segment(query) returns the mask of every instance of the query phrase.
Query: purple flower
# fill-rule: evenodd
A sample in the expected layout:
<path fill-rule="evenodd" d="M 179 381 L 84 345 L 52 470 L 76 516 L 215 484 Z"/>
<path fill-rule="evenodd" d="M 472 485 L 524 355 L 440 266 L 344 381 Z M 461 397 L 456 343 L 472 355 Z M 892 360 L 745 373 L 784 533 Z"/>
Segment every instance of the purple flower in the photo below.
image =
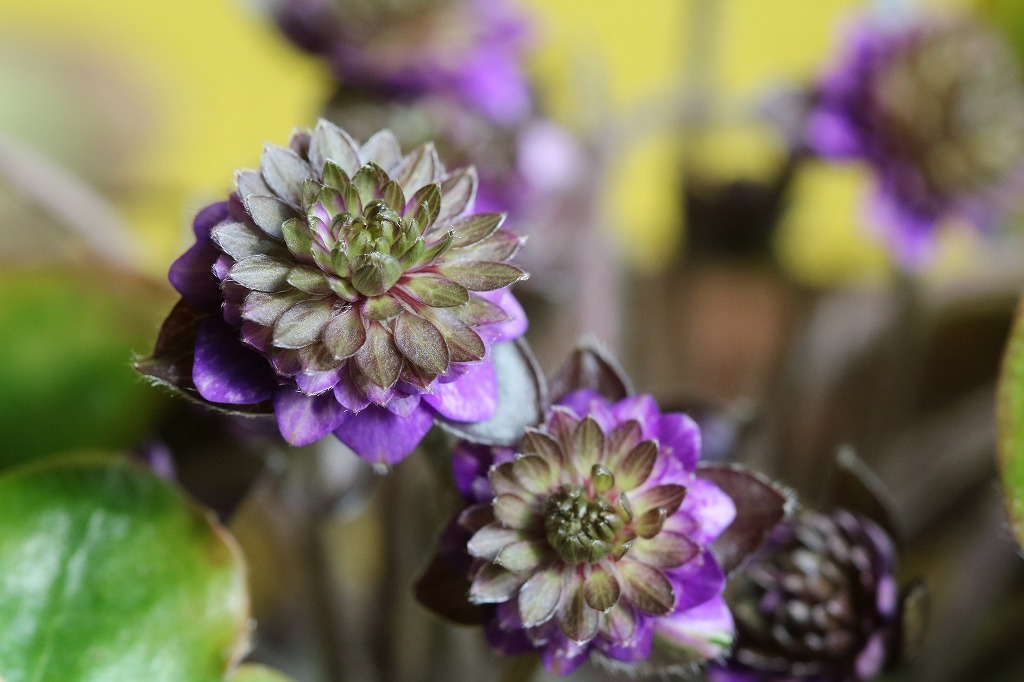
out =
<path fill-rule="evenodd" d="M 526 275 L 507 261 L 519 250 L 520 238 L 502 229 L 503 214 L 471 212 L 478 182 L 473 168 L 447 172 L 429 143 L 404 156 L 391 132 L 382 130 L 360 146 L 335 125 L 321 121 L 314 132 L 296 132 L 289 148 L 266 146 L 260 171 L 239 171 L 231 199 L 202 210 L 194 222 L 197 243 L 171 266 L 169 278 L 183 298 L 163 327 L 154 358 L 185 355 L 185 362 L 165 363 L 156 372 L 139 369 L 166 383 L 188 390 L 208 404 L 254 413 L 273 411 L 282 435 L 295 446 L 311 443 L 332 432 L 362 457 L 380 466 L 398 462 L 418 444 L 437 416 L 458 422 L 480 422 L 493 416 L 497 406 L 497 382 L 490 356 L 491 344 L 520 336 L 526 328 L 525 317 L 507 287 Z"/>
<path fill-rule="evenodd" d="M 901 605 L 895 573 L 895 549 L 889 536 L 874 522 L 844 510 L 828 515 L 804 509 L 793 519 L 776 527 L 758 558 L 731 582 L 726 595 L 738 623 L 736 644 L 728 662 L 714 667 L 709 677 L 714 682 L 860 682 L 876 678 L 890 662 L 898 645 Z"/>
<path fill-rule="evenodd" d="M 1015 194 L 1024 187 L 1024 94 L 1014 58 L 996 36 L 970 20 L 929 17 L 898 27 L 860 23 L 851 33 L 841 59 L 818 83 L 818 100 L 809 117 L 807 136 L 811 148 L 827 158 L 861 160 L 869 164 L 876 176 L 875 216 L 900 260 L 907 266 L 918 265 L 930 255 L 937 224 L 950 218 L 990 229 L 1010 206 Z"/>
<path fill-rule="evenodd" d="M 531 96 L 521 61 L 527 31 L 524 19 L 503 0 L 425 0 L 397 3 L 327 0 L 280 0 L 275 13 L 282 30 L 301 48 L 327 58 L 339 82 L 347 86 L 370 89 L 392 97 L 415 97 L 430 93 L 451 95 L 502 123 L 518 120 L 531 109 Z"/>
<path fill-rule="evenodd" d="M 468 600 L 485 607 L 483 621 L 490 644 L 507 655 L 538 650 L 548 671 L 566 675 L 592 656 L 611 663 L 638 666 L 656 653 L 677 665 L 706 660 L 724 652 L 733 637 L 733 621 L 722 595 L 726 580 L 722 567 L 708 547 L 737 517 L 733 499 L 696 471 L 701 438 L 696 424 L 682 413 L 662 414 L 650 395 L 631 396 L 614 402 L 587 388 L 570 393 L 548 412 L 543 427 L 528 431 L 516 449 L 461 444 L 453 458 L 457 484 L 469 504 L 444 534 L 440 551 L 469 578 Z M 421 601 L 436 603 L 437 595 L 420 587 Z"/>

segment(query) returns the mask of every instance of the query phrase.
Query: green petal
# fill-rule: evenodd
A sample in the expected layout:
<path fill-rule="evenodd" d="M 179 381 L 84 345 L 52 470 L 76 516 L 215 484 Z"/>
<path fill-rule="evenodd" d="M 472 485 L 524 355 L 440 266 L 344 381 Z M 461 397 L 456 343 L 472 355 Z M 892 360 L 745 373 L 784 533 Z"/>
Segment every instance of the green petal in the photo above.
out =
<path fill-rule="evenodd" d="M 383 187 L 389 180 L 387 174 L 379 167 L 375 164 L 370 163 L 363 166 L 352 178 L 351 184 L 356 190 L 364 207 L 378 198 Z"/>
<path fill-rule="evenodd" d="M 490 261 L 501 262 L 509 260 L 517 253 L 524 242 L 525 238 L 506 231 L 499 231 L 491 236 L 474 244 L 460 248 L 454 248 L 446 254 L 445 260 L 450 262 L 467 261 Z"/>
<path fill-rule="evenodd" d="M 675 605 L 675 594 L 672 585 L 662 572 L 645 564 L 636 561 L 626 560 L 618 563 L 618 573 L 623 595 L 636 606 L 645 612 L 656 615 L 663 615 L 671 612 Z"/>
<path fill-rule="evenodd" d="M 524 626 L 528 628 L 540 625 L 548 621 L 554 614 L 561 599 L 563 578 L 557 569 L 551 568 L 535 574 L 522 585 L 518 597 L 518 604 L 519 614 Z"/>
<path fill-rule="evenodd" d="M 391 297 L 386 295 L 367 298 L 362 307 L 363 316 L 372 320 L 384 320 L 392 318 L 400 314 L 404 309 L 398 301 Z"/>
<path fill-rule="evenodd" d="M 600 612 L 605 612 L 612 608 L 618 601 L 620 596 L 620 587 L 618 582 L 612 574 L 600 568 L 595 568 L 584 584 L 584 594 L 586 602 L 590 607 Z"/>
<path fill-rule="evenodd" d="M 609 434 L 607 442 L 607 452 L 604 464 L 614 473 L 622 461 L 642 440 L 642 429 L 639 423 L 633 419 L 619 425 Z"/>
<path fill-rule="evenodd" d="M 507 546 L 522 540 L 524 536 L 522 531 L 505 527 L 496 523 L 490 523 L 479 530 L 472 536 L 467 545 L 467 550 L 471 556 L 492 561 L 498 556 L 499 552 Z"/>
<path fill-rule="evenodd" d="M 404 212 L 404 217 L 413 219 L 420 227 L 422 232 L 428 231 L 438 216 L 441 205 L 441 198 L 440 187 L 435 184 L 429 184 L 418 190 L 409 201 Z"/>
<path fill-rule="evenodd" d="M 396 182 L 392 180 L 388 180 L 380 190 L 380 199 L 384 201 L 391 209 L 397 212 L 401 212 L 404 208 L 406 204 L 406 200 L 400 185 Z"/>
<path fill-rule="evenodd" d="M 328 286 L 336 295 L 349 302 L 356 302 L 362 297 L 351 285 L 347 280 L 335 277 L 327 276 L 326 278 Z"/>
<path fill-rule="evenodd" d="M 333 292 L 327 281 L 326 275 L 316 267 L 296 266 L 290 270 L 287 280 L 290 285 L 299 290 L 315 296 L 327 296 Z"/>
<path fill-rule="evenodd" d="M 663 531 L 648 539 L 639 539 L 635 541 L 630 551 L 630 558 L 656 568 L 662 569 L 673 568 L 680 566 L 698 555 L 701 550 L 699 546 L 691 540 L 681 535 L 667 531 Z"/>
<path fill-rule="evenodd" d="M 355 355 L 355 360 L 358 367 L 370 382 L 381 388 L 389 388 L 396 382 L 402 367 L 402 358 L 395 344 L 391 333 L 378 322 L 370 322 L 367 331 L 366 341 Z"/>
<path fill-rule="evenodd" d="M 486 354 L 486 347 L 480 336 L 471 328 L 445 309 L 429 308 L 422 311 L 423 315 L 427 317 L 437 327 L 444 337 L 450 351 L 450 358 L 452 362 L 467 362 L 481 360 Z"/>
<path fill-rule="evenodd" d="M 490 291 L 508 286 L 527 277 L 526 273 L 518 267 L 505 263 L 486 261 L 459 261 L 459 262 L 441 264 L 438 269 L 443 275 L 472 291 Z"/>
<path fill-rule="evenodd" d="M 251 195 L 260 195 L 269 197 L 273 191 L 268 187 L 259 171 L 251 170 L 239 170 L 235 172 L 235 184 L 237 188 L 237 193 L 244 203 L 247 197 Z"/>
<path fill-rule="evenodd" d="M 377 296 L 386 292 L 397 283 L 405 270 L 396 258 L 377 251 L 361 255 L 352 261 L 350 282 L 355 289 L 366 296 Z"/>
<path fill-rule="evenodd" d="M 436 219 L 440 225 L 446 225 L 466 211 L 473 203 L 477 194 L 478 178 L 475 168 L 471 167 L 455 172 L 441 183 L 441 201 L 440 212 Z"/>
<path fill-rule="evenodd" d="M 578 643 L 584 643 L 590 641 L 596 636 L 600 620 L 600 614 L 587 605 L 584 593 L 584 588 L 581 582 L 577 581 L 577 584 L 570 588 L 570 592 L 563 604 L 559 614 L 562 632 L 570 639 Z"/>
<path fill-rule="evenodd" d="M 279 348 L 289 348 L 293 349 L 302 348 L 311 344 L 318 340 L 331 317 L 331 304 L 322 300 L 300 302 L 283 313 L 278 319 L 274 326 L 272 341 L 273 345 Z"/>
<path fill-rule="evenodd" d="M 520 481 L 513 470 L 513 462 L 506 462 L 491 468 L 488 474 L 489 481 L 495 496 L 500 496 L 506 494 L 516 495 L 524 498 L 530 494 Z"/>
<path fill-rule="evenodd" d="M 506 546 L 498 552 L 494 562 L 515 573 L 533 572 L 541 563 L 548 554 L 545 545 L 540 542 L 529 540 L 520 540 Z"/>
<path fill-rule="evenodd" d="M 445 255 L 451 247 L 455 237 L 454 231 L 448 231 L 429 247 L 422 251 L 418 256 L 413 253 L 408 254 L 404 259 L 411 265 L 420 265 L 428 263 Z"/>
<path fill-rule="evenodd" d="M 528 502 L 518 495 L 504 494 L 496 497 L 493 504 L 495 517 L 497 521 L 508 528 L 519 529 L 531 528 L 537 524 L 538 513 L 532 509 Z"/>
<path fill-rule="evenodd" d="M 463 217 L 453 221 L 451 227 L 456 233 L 454 247 L 465 247 L 478 242 L 488 237 L 500 228 L 506 218 L 506 213 L 479 213 Z"/>
<path fill-rule="evenodd" d="M 621 490 L 634 490 L 645 482 L 652 471 L 658 455 L 658 446 L 655 441 L 647 440 L 640 443 L 632 450 L 612 469 Z"/>
<path fill-rule="evenodd" d="M 304 211 L 308 210 L 317 200 L 321 190 L 322 186 L 319 182 L 311 178 L 307 178 L 303 183 L 302 190 L 301 209 Z"/>
<path fill-rule="evenodd" d="M 428 142 L 406 155 L 391 174 L 392 178 L 399 183 L 407 195 L 416 191 L 426 185 L 437 181 L 441 166 L 433 143 Z"/>
<path fill-rule="evenodd" d="M 362 146 L 360 154 L 364 162 L 372 162 L 386 170 L 394 168 L 400 161 L 402 157 L 399 142 L 391 130 L 384 129 L 373 134 Z M 401 206 L 392 208 L 398 210 Z"/>
<path fill-rule="evenodd" d="M 620 600 L 616 605 L 605 614 L 604 618 L 606 631 L 614 641 L 627 642 L 633 641 L 637 628 L 637 619 L 635 611 L 632 607 Z"/>
<path fill-rule="evenodd" d="M 470 302 L 470 296 L 467 289 L 436 273 L 425 272 L 407 275 L 401 283 L 401 287 L 406 290 L 426 305 L 437 308 L 442 308 L 459 306 Z"/>
<path fill-rule="evenodd" d="M 523 582 L 522 578 L 498 565 L 488 563 L 475 577 L 470 588 L 470 601 L 477 604 L 488 603 L 498 603 L 508 601 Z"/>
<path fill-rule="evenodd" d="M 661 530 L 667 517 L 667 510 L 661 507 L 647 510 L 634 521 L 634 528 L 636 532 L 641 538 L 650 539 L 657 535 Z"/>
<path fill-rule="evenodd" d="M 359 154 L 358 146 L 346 132 L 337 126 L 321 118 L 317 124 L 310 141 L 309 155 L 310 161 L 317 170 L 324 168 L 327 161 L 333 162 L 348 175 L 352 176 L 362 165 Z"/>
<path fill-rule="evenodd" d="M 296 292 L 272 294 L 254 291 L 249 293 L 245 299 L 241 315 L 245 319 L 267 327 L 272 326 L 283 313 L 296 304 L 308 298 L 304 292 Z"/>
<path fill-rule="evenodd" d="M 342 193 L 346 192 L 350 185 L 350 180 L 349 176 L 340 166 L 333 162 L 329 161 L 323 167 L 323 178 L 325 185 Z"/>
<path fill-rule="evenodd" d="M 529 429 L 524 435 L 519 447 L 519 451 L 524 454 L 537 456 L 547 463 L 555 471 L 560 471 L 566 462 L 566 457 L 559 443 L 549 435 L 540 431 Z"/>
<path fill-rule="evenodd" d="M 222 223 L 214 227 L 211 231 L 211 237 L 223 251 L 237 261 L 254 255 L 261 254 L 279 258 L 287 257 L 287 253 L 281 246 L 280 242 L 271 239 L 262 232 L 243 223 Z"/>
<path fill-rule="evenodd" d="M 536 495 L 546 492 L 554 483 L 557 473 L 544 458 L 534 455 L 522 455 L 513 460 L 513 472 L 527 490 Z"/>
<path fill-rule="evenodd" d="M 336 315 L 326 326 L 323 333 L 323 339 L 327 348 L 336 359 L 340 360 L 354 355 L 364 343 L 366 339 L 366 332 L 359 312 L 356 307 L 349 307 Z"/>
<path fill-rule="evenodd" d="M 309 165 L 291 149 L 272 145 L 265 145 L 261 161 L 261 172 L 266 183 L 274 192 L 279 197 L 292 207 L 298 209 L 301 205 L 303 181 L 313 176 L 313 172 Z"/>
<path fill-rule="evenodd" d="M 396 321 L 394 334 L 396 346 L 408 360 L 431 373 L 439 375 L 448 371 L 450 360 L 450 352 L 442 334 L 432 323 L 419 316 L 405 312 Z"/>
<path fill-rule="evenodd" d="M 258 227 L 269 236 L 278 239 L 283 239 L 282 227 L 284 222 L 295 217 L 295 212 L 287 205 L 274 197 L 258 195 L 252 195 L 242 197 L 244 206 Z"/>
<path fill-rule="evenodd" d="M 579 423 L 574 432 L 573 439 L 575 451 L 574 463 L 581 472 L 589 473 L 593 465 L 601 461 L 604 457 L 605 443 L 605 436 L 599 424 L 592 418 L 588 416 Z"/>
<path fill-rule="evenodd" d="M 658 508 L 664 508 L 669 517 L 677 511 L 686 494 L 686 487 L 672 484 L 666 484 L 651 488 L 635 494 L 630 497 L 634 514 L 639 517 L 651 509 Z"/>
<path fill-rule="evenodd" d="M 313 233 L 307 221 L 300 218 L 293 218 L 286 221 L 282 226 L 282 234 L 289 251 L 297 257 L 310 256 L 311 245 L 314 239 Z"/>
<path fill-rule="evenodd" d="M 459 307 L 453 311 L 460 320 L 473 327 L 510 321 L 512 317 L 499 306 L 477 295 L 471 295 L 467 305 Z"/>
<path fill-rule="evenodd" d="M 262 255 L 255 255 L 238 262 L 231 268 L 228 275 L 230 279 L 250 290 L 273 293 L 288 289 L 287 277 L 293 265 Z"/>

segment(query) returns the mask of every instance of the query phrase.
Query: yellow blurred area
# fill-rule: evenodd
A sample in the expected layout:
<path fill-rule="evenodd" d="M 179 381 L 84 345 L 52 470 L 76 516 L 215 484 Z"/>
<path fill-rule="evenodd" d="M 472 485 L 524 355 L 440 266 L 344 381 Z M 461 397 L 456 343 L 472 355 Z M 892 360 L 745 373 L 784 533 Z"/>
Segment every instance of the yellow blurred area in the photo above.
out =
<path fill-rule="evenodd" d="M 731 114 L 729 106 L 748 105 L 774 85 L 804 83 L 824 67 L 833 54 L 845 20 L 857 12 L 870 9 L 873 3 L 850 0 L 689 0 L 649 0 L 639 5 L 610 0 L 528 1 L 545 28 L 535 64 L 554 112 L 570 125 L 585 126 L 594 123 L 593 107 L 610 106 L 610 118 L 641 119 L 654 107 L 664 107 L 686 92 L 686 77 L 711 84 L 712 115 Z M 625 254 L 638 268 L 655 269 L 664 264 L 678 244 L 681 215 L 679 196 L 684 150 L 703 172 L 719 179 L 764 177 L 780 155 L 779 142 L 760 125 L 730 123 L 699 135 L 686 135 L 664 126 L 635 134 L 616 158 L 609 182 L 610 225 Z M 781 259 L 797 277 L 811 284 L 829 284 L 861 275 L 886 271 L 891 267 L 885 253 L 862 225 L 865 186 L 862 172 L 851 169 L 834 170 L 821 165 L 807 171 L 794 194 L 794 207 L 780 234 Z M 933 0 L 920 5 L 955 7 L 968 4 L 963 0 Z"/>
<path fill-rule="evenodd" d="M 30 128 L 27 137 L 77 170 L 74 160 L 60 158 L 61 150 L 81 149 L 96 157 L 96 148 L 75 141 L 75 137 L 120 135 L 133 144 L 110 145 L 107 157 L 92 160 L 104 166 L 119 210 L 145 241 L 144 267 L 156 275 L 189 240 L 184 225 L 201 204 L 223 196 L 235 168 L 256 165 L 263 141 L 284 142 L 292 128 L 312 123 L 332 85 L 323 64 L 294 50 L 256 9 L 242 0 L 0 0 L 0 42 L 30 47 L 28 68 L 0 66 L 0 88 L 11 84 L 28 103 L 13 113 L 0 104 L 0 129 L 17 135 Z M 683 132 L 677 112 L 689 82 L 708 83 L 712 117 L 749 105 L 776 83 L 803 83 L 828 61 L 844 16 L 873 4 L 851 0 L 646 0 L 640 4 L 611 0 L 522 0 L 540 23 L 534 65 L 544 103 L 568 126 L 593 133 L 613 121 L 620 142 L 607 182 L 606 220 L 630 263 L 651 270 L 664 264 L 679 243 L 680 197 L 684 154 L 714 178 L 758 177 L 769 171 L 780 153 L 779 144 L 764 128 L 733 121 L 699 136 Z M 877 246 L 861 228 L 857 173 L 831 173 L 799 183 L 826 188 L 827 202 L 811 190 L 796 192 L 793 219 L 783 226 L 784 261 L 798 274 L 815 282 L 888 267 Z M 91 89 L 31 77 L 57 51 L 123 71 L 119 80 Z M 964 0 L 946 0 L 926 4 L 963 5 Z"/>
<path fill-rule="evenodd" d="M 113 130 L 102 120 L 92 130 L 82 124 L 75 110 L 45 111 L 53 97 L 35 103 L 49 125 L 42 135 L 59 137 L 67 133 L 117 136 L 122 127 L 138 126 L 137 145 L 130 155 L 116 145 L 91 163 L 115 168 L 117 204 L 125 219 L 138 229 L 145 244 L 144 266 L 155 273 L 166 270 L 167 262 L 187 242 L 185 223 L 204 202 L 224 196 L 235 168 L 256 164 L 264 140 L 284 143 L 293 127 L 312 123 L 330 88 L 322 66 L 292 49 L 261 14 L 235 0 L 31 0 L 1 0 L 0 5 L 0 37 L 5 45 L 20 44 L 30 79 L 34 66 L 43 69 L 55 53 L 70 55 L 67 63 L 90 61 L 124 71 L 84 93 L 97 101 L 70 103 L 84 111 L 132 112 Z M 24 135 L 39 138 L 39 130 Z"/>

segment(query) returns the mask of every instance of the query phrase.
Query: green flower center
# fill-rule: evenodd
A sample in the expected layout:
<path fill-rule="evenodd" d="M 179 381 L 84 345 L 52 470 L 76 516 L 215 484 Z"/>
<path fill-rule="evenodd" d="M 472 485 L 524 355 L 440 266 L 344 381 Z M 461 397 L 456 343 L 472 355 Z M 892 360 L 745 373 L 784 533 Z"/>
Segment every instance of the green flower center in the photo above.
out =
<path fill-rule="evenodd" d="M 569 564 L 594 563 L 620 548 L 620 532 L 625 524 L 621 510 L 600 495 L 592 497 L 579 485 L 564 485 L 547 500 L 544 517 L 547 540 L 563 560 Z"/>

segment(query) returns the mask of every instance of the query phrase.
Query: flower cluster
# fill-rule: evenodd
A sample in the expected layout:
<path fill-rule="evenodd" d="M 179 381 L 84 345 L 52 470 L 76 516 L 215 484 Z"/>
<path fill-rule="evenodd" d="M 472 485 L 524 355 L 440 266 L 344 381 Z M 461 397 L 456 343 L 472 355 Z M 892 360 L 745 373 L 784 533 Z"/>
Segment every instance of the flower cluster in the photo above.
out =
<path fill-rule="evenodd" d="M 1024 93 L 1014 58 L 997 37 L 971 20 L 929 17 L 898 27 L 862 24 L 855 27 L 841 61 L 818 83 L 817 102 L 808 121 L 809 146 L 826 157 L 863 160 L 871 166 L 877 177 L 876 211 L 879 222 L 890 230 L 889 238 L 904 264 L 915 265 L 928 256 L 938 222 L 956 218 L 983 227 L 991 226 L 1005 211 L 1024 184 Z"/>
<path fill-rule="evenodd" d="M 634 665 L 649 659 L 656 648 L 677 663 L 702 661 L 723 653 L 732 639 L 733 620 L 721 594 L 726 583 L 723 569 L 708 548 L 736 517 L 736 506 L 728 494 L 696 472 L 701 439 L 696 424 L 683 414 L 661 414 L 651 396 L 632 396 L 612 403 L 591 389 L 572 392 L 549 410 L 543 427 L 528 431 L 517 448 L 491 448 L 463 443 L 456 451 L 454 461 L 457 483 L 470 504 L 454 523 L 463 538 L 442 548 L 452 563 L 465 569 L 469 580 L 468 599 L 487 608 L 484 620 L 489 642 L 502 653 L 515 654 L 538 650 L 548 670 L 566 675 L 592 656 L 611 662 Z"/>
<path fill-rule="evenodd" d="M 843 509 L 828 515 L 806 509 L 774 530 L 758 559 L 730 584 L 727 596 L 737 622 L 737 641 L 728 663 L 714 668 L 711 675 L 712 682 L 775 682 L 792 681 L 835 682 L 872 680 L 883 671 L 898 643 L 901 608 L 895 572 L 895 549 L 888 535 L 874 522 Z"/>
<path fill-rule="evenodd" d="M 278 0 L 274 12 L 281 29 L 302 49 L 325 56 L 339 81 L 346 86 L 371 90 L 391 98 L 416 97 L 431 93 L 449 95 L 505 124 L 517 120 L 530 111 L 531 97 L 520 57 L 527 33 L 523 19 L 504 0 L 410 0 L 388 3 L 370 0 Z"/>
<path fill-rule="evenodd" d="M 508 261 L 519 249 L 521 238 L 502 229 L 503 213 L 471 213 L 478 182 L 473 168 L 447 172 L 430 144 L 403 155 L 392 133 L 383 130 L 360 146 L 335 125 L 321 121 L 313 132 L 296 132 L 289 148 L 266 146 L 260 171 L 239 171 L 231 199 L 203 209 L 195 220 L 196 244 L 172 265 L 169 277 L 198 321 L 189 386 L 204 400 L 224 406 L 251 406 L 270 401 L 282 434 L 291 444 L 308 444 L 331 432 L 365 458 L 381 466 L 396 462 L 414 448 L 438 415 L 455 421 L 476 422 L 489 418 L 496 409 L 497 385 L 489 355 L 491 344 L 519 336 L 525 329 L 525 316 L 507 287 L 526 275 Z M 180 327 L 181 305 L 164 327 Z"/>

